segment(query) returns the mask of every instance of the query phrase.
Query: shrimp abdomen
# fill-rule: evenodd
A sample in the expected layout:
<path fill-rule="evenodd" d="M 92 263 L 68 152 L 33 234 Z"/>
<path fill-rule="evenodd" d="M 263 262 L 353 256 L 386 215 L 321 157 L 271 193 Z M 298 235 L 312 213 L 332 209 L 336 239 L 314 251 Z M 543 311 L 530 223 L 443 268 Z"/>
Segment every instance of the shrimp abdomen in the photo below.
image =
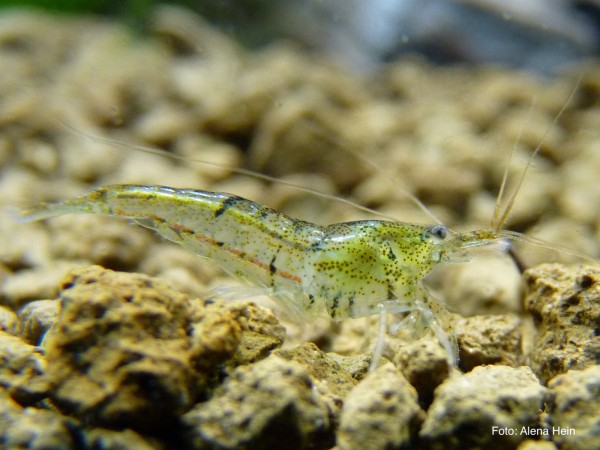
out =
<path fill-rule="evenodd" d="M 306 282 L 305 257 L 308 251 L 319 243 L 323 236 L 322 228 L 312 223 L 296 220 L 276 211 L 253 202 L 231 194 L 156 186 L 132 185 L 110 185 L 102 187 L 83 196 L 55 204 L 43 204 L 34 208 L 21 211 L 20 217 L 26 221 L 39 220 L 63 214 L 84 213 L 118 216 L 130 219 L 143 226 L 151 229 L 167 239 L 180 244 L 201 256 L 213 261 L 228 273 L 257 285 L 283 291 L 295 296 L 302 294 Z"/>

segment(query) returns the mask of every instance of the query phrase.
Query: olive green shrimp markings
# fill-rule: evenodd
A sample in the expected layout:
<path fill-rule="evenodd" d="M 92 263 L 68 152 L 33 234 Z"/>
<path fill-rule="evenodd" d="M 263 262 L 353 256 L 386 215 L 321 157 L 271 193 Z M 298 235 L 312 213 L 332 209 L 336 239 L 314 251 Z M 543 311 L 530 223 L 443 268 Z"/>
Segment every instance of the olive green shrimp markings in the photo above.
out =
<path fill-rule="evenodd" d="M 421 311 L 450 354 L 454 352 L 443 330 L 451 334 L 454 326 L 445 319 L 445 309 L 434 301 L 421 284 L 421 280 L 438 264 L 468 260 L 467 250 L 495 243 L 503 239 L 491 229 L 461 235 L 452 232 L 442 225 L 423 225 L 377 220 L 356 221 L 322 226 L 291 218 L 274 210 L 231 194 L 156 186 L 134 185 L 111 185 L 102 187 L 83 196 L 54 204 L 43 204 L 20 213 L 24 221 L 38 220 L 69 213 L 85 213 L 124 217 L 155 231 L 160 235 L 214 262 L 225 271 L 252 284 L 268 289 L 268 293 L 298 314 L 327 314 L 336 319 L 380 314 L 381 325 L 374 360 L 380 356 L 383 343 L 385 313 Z"/>

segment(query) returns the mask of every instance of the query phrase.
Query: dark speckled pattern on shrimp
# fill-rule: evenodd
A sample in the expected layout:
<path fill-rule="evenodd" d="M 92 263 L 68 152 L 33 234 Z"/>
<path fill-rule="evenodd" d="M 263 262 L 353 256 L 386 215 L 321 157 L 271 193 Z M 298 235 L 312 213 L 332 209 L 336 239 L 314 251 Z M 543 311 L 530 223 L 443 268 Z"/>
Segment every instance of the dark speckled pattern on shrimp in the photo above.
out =
<path fill-rule="evenodd" d="M 322 226 L 292 218 L 251 201 L 230 194 L 156 186 L 130 185 L 113 185 L 102 187 L 83 196 L 55 204 L 44 204 L 20 213 L 24 220 L 37 220 L 69 213 L 86 213 L 119 216 L 130 219 L 214 262 L 225 271 L 252 284 L 266 288 L 273 297 L 298 314 L 327 314 L 335 319 L 420 310 L 431 322 L 442 319 L 436 327 L 452 334 L 453 327 L 446 319 L 443 307 L 434 301 L 421 284 L 421 280 L 439 263 L 468 261 L 467 249 L 495 244 L 503 239 L 491 229 L 459 235 L 440 225 L 423 225 L 377 220 L 356 221 Z M 442 343 L 450 353 L 454 353 L 447 338 L 443 336 Z M 380 332 L 378 349 L 384 338 Z"/>

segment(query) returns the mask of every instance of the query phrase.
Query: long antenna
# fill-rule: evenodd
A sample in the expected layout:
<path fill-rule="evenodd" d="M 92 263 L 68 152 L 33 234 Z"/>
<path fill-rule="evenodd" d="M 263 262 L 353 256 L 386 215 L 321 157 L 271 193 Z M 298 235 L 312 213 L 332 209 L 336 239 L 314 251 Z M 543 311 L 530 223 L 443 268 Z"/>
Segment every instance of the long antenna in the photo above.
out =
<path fill-rule="evenodd" d="M 559 119 L 563 114 L 574 96 L 579 86 L 581 79 L 581 74 L 574 87 L 571 91 L 569 96 L 552 122 L 545 131 L 538 145 L 530 155 L 516 186 L 511 195 L 499 219 L 493 228 L 495 231 L 499 231 L 503 229 L 508 221 L 514 205 L 517 196 L 524 181 L 528 171 L 534 159 L 540 151 L 545 139 L 549 133 L 556 125 Z M 503 187 L 501 187 L 501 191 L 504 191 Z"/>
<path fill-rule="evenodd" d="M 515 241 L 523 242 L 567 254 L 575 256 L 595 265 L 599 265 L 598 261 L 586 254 L 566 247 L 550 244 L 542 239 L 509 230 L 502 230 L 498 232 L 498 236 Z"/>
<path fill-rule="evenodd" d="M 503 227 L 498 226 L 499 221 L 498 220 L 502 206 L 503 200 L 507 185 L 510 168 L 510 166 L 516 152 L 517 147 L 520 142 L 526 126 L 530 119 L 535 104 L 535 100 L 534 98 L 529 107 L 526 119 L 520 128 L 519 133 L 508 157 L 505 163 L 504 168 L 503 175 L 498 194 L 496 199 L 495 206 L 490 225 L 493 230 L 498 231 Z"/>

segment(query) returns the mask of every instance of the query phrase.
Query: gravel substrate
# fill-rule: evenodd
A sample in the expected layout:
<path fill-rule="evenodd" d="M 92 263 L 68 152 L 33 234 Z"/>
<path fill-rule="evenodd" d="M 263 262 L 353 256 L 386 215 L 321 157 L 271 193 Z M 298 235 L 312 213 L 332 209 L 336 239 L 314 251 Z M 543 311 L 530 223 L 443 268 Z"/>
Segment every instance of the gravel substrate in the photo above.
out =
<path fill-rule="evenodd" d="M 383 364 L 370 374 L 368 368 L 377 329 L 377 317 L 333 321 L 323 317 L 299 324 L 274 305 L 274 312 L 252 303 L 268 304 L 187 250 L 116 218 L 72 215 L 26 224 L 16 222 L 7 209 L 0 216 L 0 447 L 40 449 L 206 449 L 360 449 L 426 448 L 431 449 L 597 449 L 600 445 L 600 266 L 575 255 L 529 244 L 515 248 L 520 262 L 530 269 L 521 275 L 510 257 L 497 251 L 436 271 L 427 281 L 432 291 L 455 312 L 460 362 L 452 368 L 433 334 L 402 331 L 386 337 Z M 246 168 L 375 208 L 403 222 L 432 222 L 403 192 L 415 193 L 446 225 L 461 231 L 488 227 L 510 150 L 515 147 L 508 175 L 517 181 L 533 148 L 543 143 L 515 202 L 508 228 L 596 258 L 599 253 L 600 155 L 600 63 L 591 61 L 554 80 L 491 67 L 431 67 L 415 58 L 394 63 L 368 75 L 356 75 L 283 42 L 251 54 L 190 13 L 167 7 L 156 11 L 149 38 L 132 37 L 122 26 L 92 18 L 60 18 L 17 11 L 0 17 L 0 205 L 8 207 L 69 198 L 109 183 L 150 184 L 228 192 L 260 202 L 296 218 L 326 224 L 370 217 L 355 208 L 280 183 L 244 176 L 231 168 Z M 207 297 L 206 291 L 217 288 L 236 300 Z M 141 151 L 141 146 L 165 149 L 172 157 Z M 562 115 L 553 123 L 575 86 L 576 90 Z"/>

